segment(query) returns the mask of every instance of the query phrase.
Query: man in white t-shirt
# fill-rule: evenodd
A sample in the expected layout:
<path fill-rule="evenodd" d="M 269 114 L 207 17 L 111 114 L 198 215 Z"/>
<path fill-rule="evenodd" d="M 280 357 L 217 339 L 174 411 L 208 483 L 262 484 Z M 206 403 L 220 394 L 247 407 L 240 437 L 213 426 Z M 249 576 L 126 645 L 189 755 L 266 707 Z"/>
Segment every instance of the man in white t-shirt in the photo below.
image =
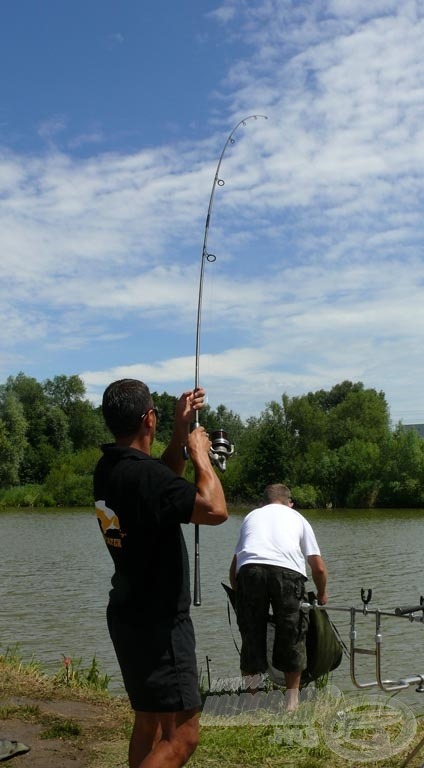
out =
<path fill-rule="evenodd" d="M 287 709 L 296 709 L 301 675 L 306 666 L 306 649 L 305 640 L 308 623 L 308 614 L 300 609 L 301 602 L 305 600 L 306 560 L 309 564 L 320 605 L 327 602 L 326 586 L 327 570 L 312 528 L 306 519 L 292 507 L 290 491 L 284 484 L 272 484 L 264 490 L 264 506 L 250 512 L 243 521 L 230 570 L 231 585 L 236 591 L 236 605 L 237 619 L 242 639 L 240 665 L 243 676 L 254 676 L 266 672 L 268 667 L 266 638 L 269 609 L 271 605 L 275 624 L 275 637 L 272 661 L 273 666 L 284 673 L 287 690 Z"/>

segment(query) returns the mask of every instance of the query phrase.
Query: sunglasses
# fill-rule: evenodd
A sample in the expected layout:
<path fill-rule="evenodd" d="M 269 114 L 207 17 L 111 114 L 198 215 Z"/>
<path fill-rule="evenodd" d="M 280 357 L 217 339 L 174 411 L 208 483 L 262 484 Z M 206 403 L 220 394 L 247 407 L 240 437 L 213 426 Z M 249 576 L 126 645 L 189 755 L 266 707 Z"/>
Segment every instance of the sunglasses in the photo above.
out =
<path fill-rule="evenodd" d="M 154 412 L 157 420 L 159 416 L 159 409 L 155 407 L 151 407 L 144 413 L 140 416 L 140 421 L 142 421 L 149 412 Z"/>

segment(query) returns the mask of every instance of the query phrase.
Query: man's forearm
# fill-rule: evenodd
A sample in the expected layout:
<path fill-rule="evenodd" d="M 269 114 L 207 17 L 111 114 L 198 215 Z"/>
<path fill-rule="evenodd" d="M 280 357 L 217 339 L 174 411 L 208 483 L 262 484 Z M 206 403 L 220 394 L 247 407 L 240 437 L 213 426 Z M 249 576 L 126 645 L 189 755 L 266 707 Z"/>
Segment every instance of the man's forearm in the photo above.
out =
<path fill-rule="evenodd" d="M 225 521 L 228 517 L 228 511 L 224 493 L 221 483 L 214 470 L 210 462 L 209 456 L 206 454 L 202 457 L 196 457 L 193 461 L 195 472 L 195 482 L 197 490 L 195 505 L 191 520 L 192 523 L 204 525 L 218 525 Z"/>
<path fill-rule="evenodd" d="M 307 558 L 311 569 L 312 577 L 316 587 L 318 600 L 324 603 L 327 601 L 326 587 L 327 583 L 327 569 L 323 560 L 320 556 L 311 556 Z"/>
<path fill-rule="evenodd" d="M 317 596 L 318 600 L 319 600 L 326 595 L 326 590 L 327 578 L 326 574 L 321 572 L 312 576 L 317 590 Z"/>
<path fill-rule="evenodd" d="M 214 470 L 210 462 L 209 457 L 205 457 L 205 460 L 200 464 L 195 463 L 195 482 L 198 494 L 202 499 L 211 509 L 215 513 L 221 511 L 226 513 L 227 507 L 224 492 L 221 483 Z"/>

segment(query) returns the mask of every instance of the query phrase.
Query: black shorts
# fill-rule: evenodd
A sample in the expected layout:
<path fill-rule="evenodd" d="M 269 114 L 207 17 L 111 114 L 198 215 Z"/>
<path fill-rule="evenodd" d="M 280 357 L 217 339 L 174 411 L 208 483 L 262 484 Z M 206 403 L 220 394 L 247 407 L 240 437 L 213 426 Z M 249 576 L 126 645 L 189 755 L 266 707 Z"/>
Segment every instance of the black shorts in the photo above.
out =
<path fill-rule="evenodd" d="M 267 631 L 270 606 L 272 606 L 275 635 L 271 663 L 277 669 L 284 672 L 302 672 L 306 667 L 306 646 L 305 641 L 308 624 L 308 615 L 300 609 L 300 605 L 305 596 L 305 577 L 295 571 L 271 565 L 247 564 L 240 569 L 237 578 L 236 607 L 238 624 L 242 639 L 240 666 L 242 671 L 249 674 L 264 673 L 268 669 L 267 648 Z"/>
<path fill-rule="evenodd" d="M 124 683 L 132 707 L 135 711 L 154 712 L 175 712 L 199 708 L 201 704 L 195 650 L 195 640 L 193 627 L 190 617 L 174 622 L 143 623 L 125 620 L 121 613 L 109 605 L 107 611 L 108 628 L 116 652 Z"/>

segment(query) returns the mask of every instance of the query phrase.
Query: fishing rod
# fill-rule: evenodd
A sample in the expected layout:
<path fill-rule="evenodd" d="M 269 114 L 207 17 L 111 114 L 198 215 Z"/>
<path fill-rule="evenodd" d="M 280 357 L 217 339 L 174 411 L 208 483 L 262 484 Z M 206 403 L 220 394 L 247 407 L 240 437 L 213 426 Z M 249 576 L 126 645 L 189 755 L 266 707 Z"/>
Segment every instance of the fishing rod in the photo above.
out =
<path fill-rule="evenodd" d="M 212 211 L 216 186 L 223 187 L 226 181 L 219 176 L 222 161 L 228 146 L 235 143 L 234 135 L 240 126 L 245 127 L 248 120 L 268 119 L 266 115 L 254 114 L 244 118 L 237 123 L 230 133 L 221 152 L 214 177 L 205 224 L 201 261 L 198 297 L 196 333 L 195 368 L 195 389 L 199 389 L 200 383 L 199 371 L 200 367 L 200 348 L 203 290 L 204 274 L 206 262 L 212 263 L 216 261 L 216 256 L 208 251 L 207 245 Z M 213 430 L 210 436 L 212 444 L 209 454 L 210 460 L 221 472 L 225 472 L 227 460 L 234 454 L 234 446 L 229 441 L 227 433 L 224 429 Z M 199 525 L 195 524 L 195 555 L 194 578 L 194 597 L 193 601 L 195 606 L 201 606 L 200 560 Z M 198 411 L 196 410 L 195 421 L 192 427 L 197 428 L 200 424 Z"/>

